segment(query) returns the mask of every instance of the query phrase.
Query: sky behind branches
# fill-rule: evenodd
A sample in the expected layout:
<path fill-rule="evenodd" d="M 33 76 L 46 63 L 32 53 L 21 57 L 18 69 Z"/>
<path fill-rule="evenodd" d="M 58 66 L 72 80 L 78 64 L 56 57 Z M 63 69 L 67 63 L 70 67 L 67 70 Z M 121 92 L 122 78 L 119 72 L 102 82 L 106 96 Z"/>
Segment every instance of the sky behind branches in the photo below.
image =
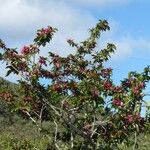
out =
<path fill-rule="evenodd" d="M 150 0 L 4 0 L 0 0 L 0 38 L 4 40 L 10 48 L 11 47 L 21 49 L 22 46 L 27 45 L 31 42 L 34 37 L 36 30 L 42 27 L 46 27 L 48 25 L 58 28 L 59 31 L 55 34 L 54 38 L 51 44 L 42 51 L 42 55 L 46 55 L 48 49 L 49 50 L 55 52 L 62 55 L 66 55 L 75 51 L 69 47 L 66 42 L 67 38 L 71 38 L 78 42 L 82 41 L 88 36 L 88 32 L 89 28 L 94 26 L 98 21 L 100 19 L 106 19 L 109 23 L 111 29 L 109 32 L 103 33 L 101 38 L 99 41 L 99 47 L 101 48 L 105 46 L 107 42 L 112 42 L 117 46 L 117 50 L 110 60 L 105 66 L 112 67 L 114 71 L 113 77 L 116 83 L 119 83 L 121 79 L 127 77 L 129 71 L 133 71 L 136 70 L 140 72 L 143 68 L 149 64 L 150 50 L 150 29 L 149 12 Z M 3 71 L 6 65 L 0 64 L 1 67 L 0 76 L 4 77 L 6 72 L 7 71 Z M 7 78 L 12 81 L 16 81 L 16 77 L 12 76 Z"/>

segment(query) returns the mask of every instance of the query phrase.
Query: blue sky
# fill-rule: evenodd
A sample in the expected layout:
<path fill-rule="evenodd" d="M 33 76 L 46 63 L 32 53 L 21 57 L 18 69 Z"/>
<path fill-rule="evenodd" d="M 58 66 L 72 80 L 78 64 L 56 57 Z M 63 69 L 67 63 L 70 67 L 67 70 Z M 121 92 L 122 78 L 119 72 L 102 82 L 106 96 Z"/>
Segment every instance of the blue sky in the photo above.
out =
<path fill-rule="evenodd" d="M 150 9 L 149 11 L 150 1 L 148 0 L 0 0 L 0 38 L 6 42 L 9 47 L 18 47 L 18 51 L 22 46 L 29 44 L 33 38 L 35 33 L 38 28 L 45 27 L 48 25 L 50 25 L 58 28 L 59 30 L 54 37 L 53 42 L 41 52 L 44 55 L 46 55 L 48 50 L 55 52 L 62 55 L 66 55 L 74 52 L 66 43 L 67 38 L 71 38 L 78 42 L 82 41 L 84 39 L 88 36 L 88 29 L 93 26 L 97 23 L 99 19 L 107 19 L 111 28 L 110 32 L 103 33 L 101 38 L 99 42 L 99 45 L 101 48 L 105 46 L 107 42 L 112 42 L 117 45 L 117 49 L 110 60 L 106 65 L 114 69 L 113 77 L 117 85 L 120 81 L 120 80 L 126 77 L 129 71 L 134 71 L 136 70 L 140 72 L 146 66 L 150 64 L 149 58 L 150 56 L 150 22 L 149 17 Z M 6 72 L 4 64 L 0 64 L 1 69 L 0 76 L 5 77 Z M 17 77 L 11 74 L 7 79 L 14 82 L 16 81 Z M 144 115 L 144 109 L 143 112 Z"/>
<path fill-rule="evenodd" d="M 143 68 L 149 64 L 150 50 L 150 29 L 149 12 L 150 0 L 43 0 L 5 0 L 0 0 L 0 37 L 11 47 L 18 47 L 18 49 L 25 45 L 30 43 L 34 36 L 36 29 L 50 25 L 57 27 L 60 30 L 56 34 L 53 41 L 51 45 L 41 52 L 44 55 L 46 55 L 48 49 L 62 55 L 65 55 L 73 52 L 73 50 L 68 47 L 66 43 L 66 39 L 72 38 L 78 41 L 82 40 L 86 38 L 88 34 L 88 29 L 96 24 L 99 19 L 107 19 L 111 27 L 111 31 L 102 34 L 102 37 L 99 42 L 99 46 L 101 47 L 105 46 L 107 42 L 112 42 L 116 44 L 117 50 L 110 60 L 106 65 L 111 66 L 114 70 L 114 78 L 117 84 L 121 79 L 126 77 L 129 71 L 133 70 L 142 71 Z M 5 77 L 4 65 L 1 64 L 1 69 L 0 76 Z M 11 76 L 8 79 L 12 81 L 15 81 L 17 77 Z"/>

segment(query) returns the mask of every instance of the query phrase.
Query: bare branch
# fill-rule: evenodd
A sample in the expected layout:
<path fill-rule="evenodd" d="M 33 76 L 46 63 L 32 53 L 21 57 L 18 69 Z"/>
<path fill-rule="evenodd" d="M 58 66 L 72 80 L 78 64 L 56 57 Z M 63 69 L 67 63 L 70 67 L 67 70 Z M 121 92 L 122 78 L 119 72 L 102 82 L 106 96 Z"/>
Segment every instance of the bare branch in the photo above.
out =
<path fill-rule="evenodd" d="M 55 136 L 54 140 L 56 148 L 59 150 L 60 150 L 60 149 L 57 143 L 57 139 L 58 129 L 58 125 L 54 119 L 55 129 Z"/>
<path fill-rule="evenodd" d="M 36 120 L 32 117 L 28 111 L 22 111 L 24 112 L 28 115 L 32 122 L 35 123 L 38 128 L 39 131 L 41 131 L 41 129 L 38 124 Z"/>

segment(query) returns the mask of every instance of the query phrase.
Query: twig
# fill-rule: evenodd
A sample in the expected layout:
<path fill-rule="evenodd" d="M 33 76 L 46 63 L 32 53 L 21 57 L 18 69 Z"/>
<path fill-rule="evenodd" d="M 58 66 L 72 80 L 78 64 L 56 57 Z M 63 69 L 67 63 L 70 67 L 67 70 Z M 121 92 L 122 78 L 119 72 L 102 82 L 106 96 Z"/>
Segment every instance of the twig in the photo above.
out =
<path fill-rule="evenodd" d="M 74 141 L 73 143 L 74 139 L 73 134 L 71 130 L 71 148 L 75 147 L 74 146 Z"/>
<path fill-rule="evenodd" d="M 92 138 L 94 134 L 97 129 L 95 131 L 94 127 L 95 129 L 95 117 L 94 115 L 94 120 L 92 124 L 92 131 L 93 131 L 90 137 Z"/>
<path fill-rule="evenodd" d="M 137 137 L 138 125 L 136 125 L 136 129 L 137 129 L 135 132 L 134 137 L 134 141 L 133 150 L 135 150 L 137 145 Z"/>
<path fill-rule="evenodd" d="M 25 112 L 27 114 L 32 121 L 34 123 L 35 123 L 38 128 L 39 131 L 41 131 L 41 129 L 38 124 L 36 120 L 32 117 L 28 111 L 22 111 Z"/>
<path fill-rule="evenodd" d="M 94 149 L 96 146 L 95 142 L 90 138 L 91 137 L 86 134 L 81 130 L 77 128 L 72 124 L 70 124 L 66 122 L 66 124 L 70 125 L 71 127 L 74 131 L 75 132 L 79 135 L 86 139 L 91 145 Z"/>
<path fill-rule="evenodd" d="M 58 125 L 54 119 L 55 129 L 55 139 L 54 137 L 55 146 L 56 146 L 58 150 L 60 149 L 58 145 L 57 144 L 57 137 L 58 129 Z"/>
<path fill-rule="evenodd" d="M 135 136 L 134 141 L 133 150 L 137 149 L 136 148 L 137 142 L 137 132 L 135 130 Z"/>

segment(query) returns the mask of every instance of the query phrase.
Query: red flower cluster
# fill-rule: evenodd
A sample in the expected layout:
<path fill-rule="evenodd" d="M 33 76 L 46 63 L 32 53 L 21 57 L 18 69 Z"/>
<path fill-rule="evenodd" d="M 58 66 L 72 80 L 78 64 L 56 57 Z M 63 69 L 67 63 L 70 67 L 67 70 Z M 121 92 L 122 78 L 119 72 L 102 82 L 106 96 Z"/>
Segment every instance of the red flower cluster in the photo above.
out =
<path fill-rule="evenodd" d="M 109 81 L 105 81 L 103 84 L 104 89 L 107 90 L 111 90 L 112 88 L 112 83 Z"/>
<path fill-rule="evenodd" d="M 130 114 L 128 114 L 125 118 L 126 126 L 129 126 L 130 124 L 135 123 L 139 125 L 139 127 L 142 127 L 144 120 L 141 116 L 142 115 L 138 114 L 134 116 Z"/>
<path fill-rule="evenodd" d="M 24 46 L 21 50 L 21 54 L 24 55 L 33 54 L 40 51 L 39 50 L 37 47 L 38 46 L 32 45 L 28 46 Z"/>
<path fill-rule="evenodd" d="M 77 88 L 77 86 L 75 82 L 69 82 L 63 81 L 60 81 L 56 82 L 54 85 L 53 83 L 52 89 L 53 91 L 60 92 L 67 92 L 65 91 L 69 90 L 73 93 L 76 94 L 73 92 L 76 92 Z"/>
<path fill-rule="evenodd" d="M 7 102 L 11 102 L 13 99 L 13 95 L 9 92 L 4 92 L 0 93 L 0 99 Z"/>
<path fill-rule="evenodd" d="M 26 55 L 30 52 L 30 47 L 26 46 L 24 46 L 21 50 L 21 54 Z"/>
<path fill-rule="evenodd" d="M 6 54 L 6 58 L 13 59 L 21 59 L 22 57 L 22 55 L 17 54 L 17 53 L 12 51 L 8 51 Z"/>
<path fill-rule="evenodd" d="M 46 62 L 46 58 L 45 58 L 41 56 L 40 55 L 39 62 L 42 66 L 43 65 L 47 66 Z"/>
<path fill-rule="evenodd" d="M 121 93 L 122 91 L 122 87 L 118 86 L 114 86 L 112 89 L 113 92 L 117 93 Z"/>
<path fill-rule="evenodd" d="M 132 115 L 127 115 L 126 118 L 126 122 L 128 125 L 132 123 L 133 123 L 134 119 Z"/>
<path fill-rule="evenodd" d="M 122 107 L 123 106 L 123 102 L 119 99 L 114 99 L 112 103 L 113 103 L 113 105 L 117 106 L 121 106 Z"/>
<path fill-rule="evenodd" d="M 43 45 L 41 46 L 45 46 L 47 42 L 51 42 L 49 41 L 51 40 L 53 35 L 57 30 L 56 28 L 53 28 L 49 26 L 47 28 L 43 28 L 37 31 L 37 35 L 35 39 L 34 38 L 34 43 L 35 41 L 37 45 L 38 44 L 39 46 Z"/>
<path fill-rule="evenodd" d="M 26 62 L 19 62 L 16 66 L 19 71 L 27 71 L 27 68 L 28 66 Z"/>
<path fill-rule="evenodd" d="M 54 31 L 52 27 L 48 26 L 47 28 L 42 28 L 42 29 L 38 31 L 37 35 L 40 36 L 44 36 L 50 34 Z"/>
<path fill-rule="evenodd" d="M 141 90 L 145 88 L 145 84 L 143 82 L 141 83 L 140 83 L 132 89 L 133 93 L 136 95 L 140 94 Z"/>

